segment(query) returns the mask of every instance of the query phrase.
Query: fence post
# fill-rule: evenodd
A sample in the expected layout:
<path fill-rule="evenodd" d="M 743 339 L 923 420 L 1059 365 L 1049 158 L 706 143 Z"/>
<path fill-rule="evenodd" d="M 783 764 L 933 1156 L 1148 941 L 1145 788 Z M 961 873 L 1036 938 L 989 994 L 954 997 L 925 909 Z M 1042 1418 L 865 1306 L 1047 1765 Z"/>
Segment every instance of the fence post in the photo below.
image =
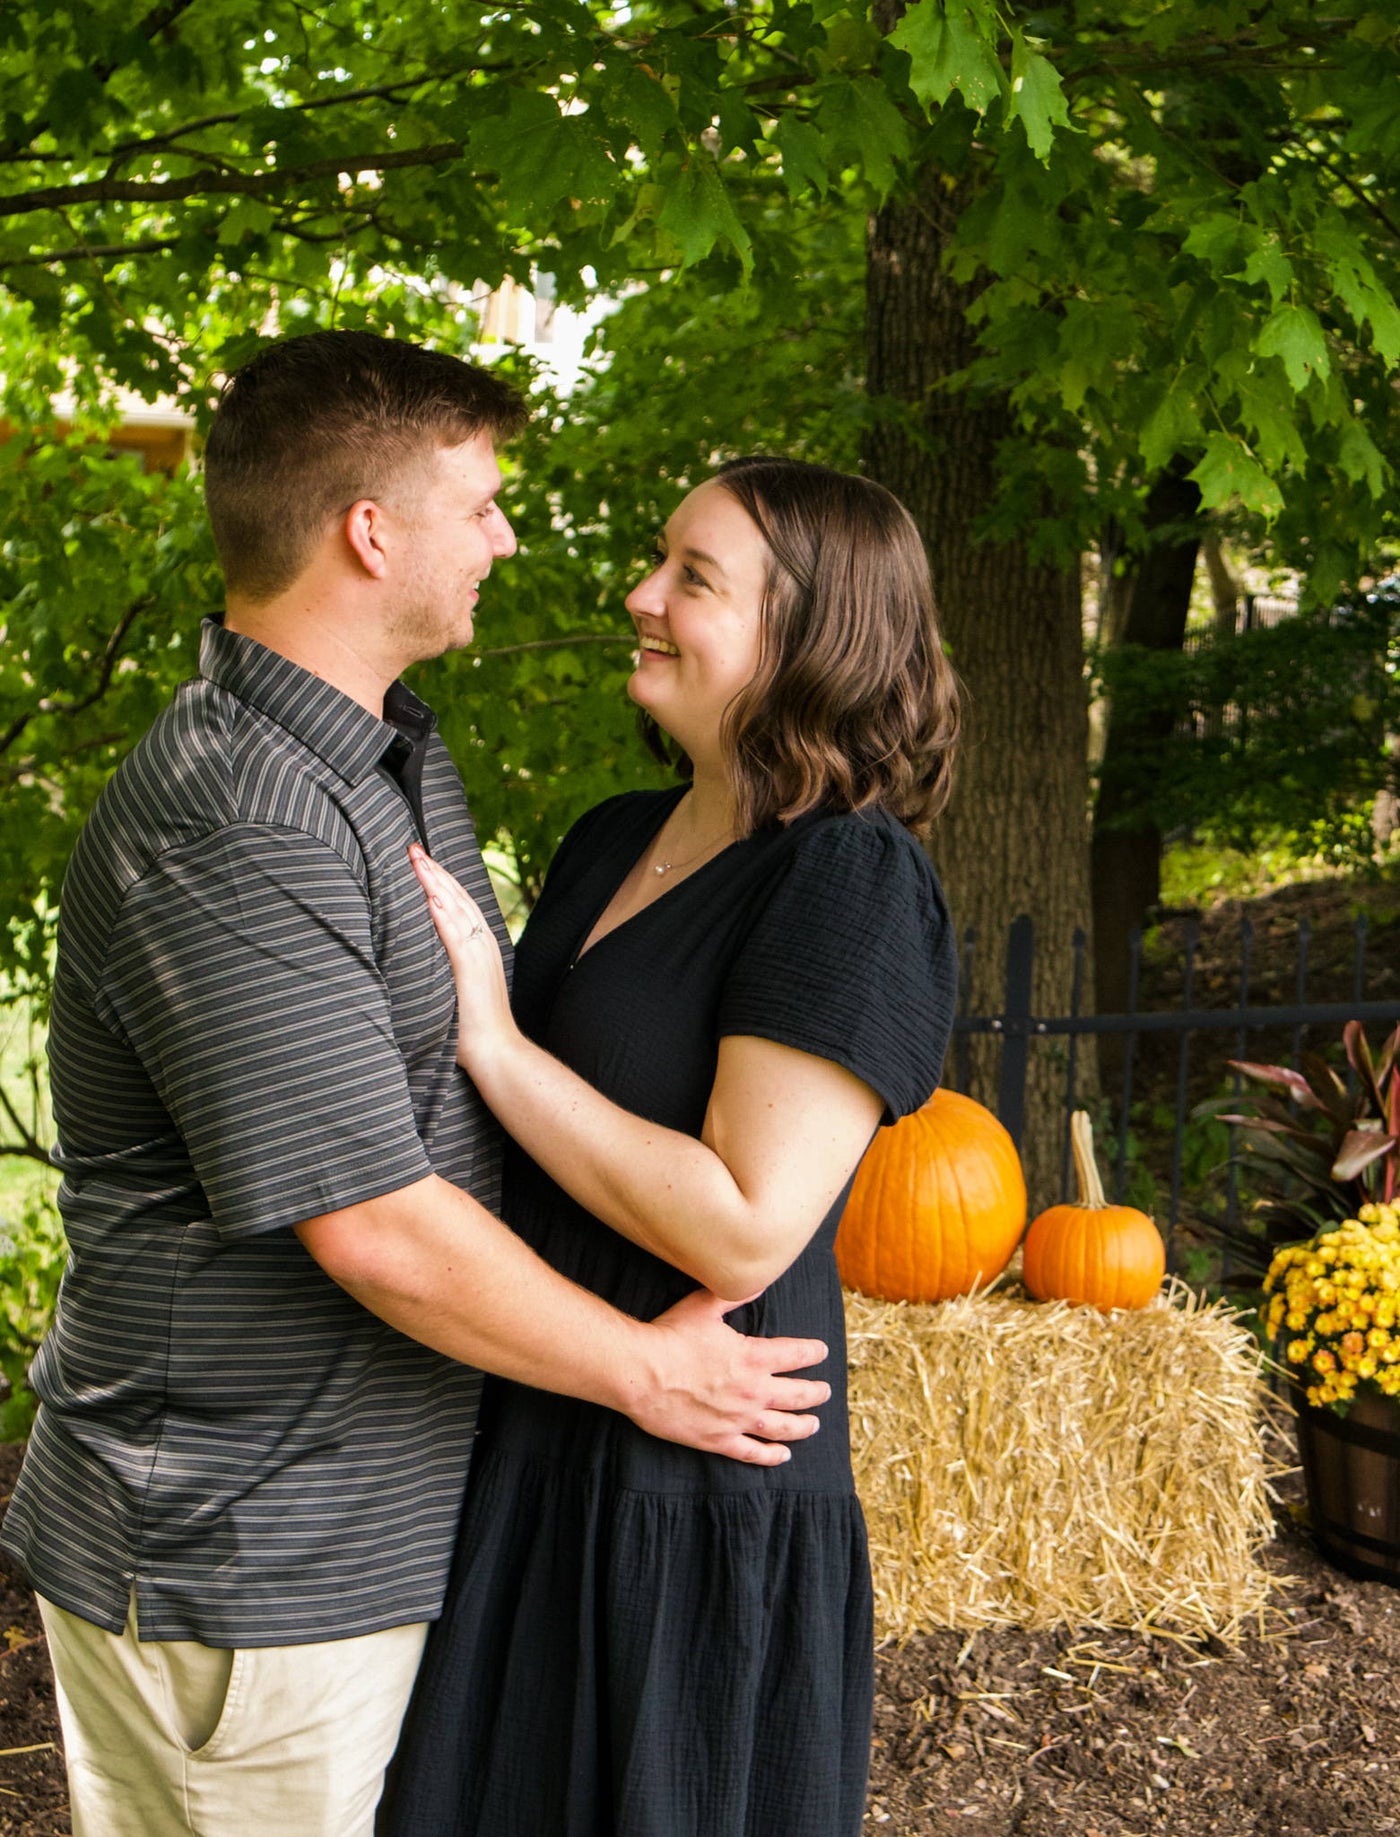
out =
<path fill-rule="evenodd" d="M 1012 922 L 1007 937 L 1004 1010 L 1001 1027 L 1003 1038 L 998 1095 L 998 1115 L 1019 1150 L 1024 1127 L 1034 949 L 1034 926 L 1029 915 L 1021 915 Z"/>

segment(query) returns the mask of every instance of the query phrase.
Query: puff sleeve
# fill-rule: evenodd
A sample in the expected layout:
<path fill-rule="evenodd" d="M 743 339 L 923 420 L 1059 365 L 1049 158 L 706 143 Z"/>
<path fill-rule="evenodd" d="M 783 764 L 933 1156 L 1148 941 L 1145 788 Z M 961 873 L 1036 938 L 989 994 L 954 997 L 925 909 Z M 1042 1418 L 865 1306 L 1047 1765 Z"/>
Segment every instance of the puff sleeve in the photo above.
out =
<path fill-rule="evenodd" d="M 931 862 L 912 836 L 885 813 L 856 813 L 808 820 L 793 836 L 773 885 L 737 955 L 720 997 L 719 1034 L 760 1036 L 842 1064 L 884 1098 L 887 1124 L 925 1103 L 938 1083 L 957 1003 L 954 931 Z"/>

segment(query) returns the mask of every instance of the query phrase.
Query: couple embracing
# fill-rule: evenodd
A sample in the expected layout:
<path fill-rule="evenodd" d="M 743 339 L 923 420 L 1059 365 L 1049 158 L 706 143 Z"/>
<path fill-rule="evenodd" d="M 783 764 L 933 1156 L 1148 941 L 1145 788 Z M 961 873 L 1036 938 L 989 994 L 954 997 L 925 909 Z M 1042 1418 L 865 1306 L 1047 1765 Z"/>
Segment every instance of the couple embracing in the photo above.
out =
<path fill-rule="evenodd" d="M 831 1245 L 851 1176 L 874 1131 L 924 1102 L 937 1082 L 955 998 L 951 924 L 919 838 L 946 796 L 957 709 L 918 531 L 882 488 L 820 467 L 769 458 L 734 462 L 684 497 L 627 605 L 640 645 L 629 692 L 677 785 L 608 799 L 564 839 L 514 960 L 489 886 L 459 777 L 404 669 L 469 642 L 487 574 L 514 550 L 495 453 L 524 411 L 498 377 L 438 352 L 349 332 L 278 342 L 229 381 L 210 431 L 204 473 L 228 610 L 204 623 L 199 668 L 110 782 L 82 835 L 64 885 L 50 1055 L 70 1268 L 32 1379 L 42 1404 L 4 1536 L 39 1591 L 58 1687 L 77 1837 L 854 1837 L 862 1822 L 872 1685 L 871 1582 L 846 1442 L 841 1304 Z"/>

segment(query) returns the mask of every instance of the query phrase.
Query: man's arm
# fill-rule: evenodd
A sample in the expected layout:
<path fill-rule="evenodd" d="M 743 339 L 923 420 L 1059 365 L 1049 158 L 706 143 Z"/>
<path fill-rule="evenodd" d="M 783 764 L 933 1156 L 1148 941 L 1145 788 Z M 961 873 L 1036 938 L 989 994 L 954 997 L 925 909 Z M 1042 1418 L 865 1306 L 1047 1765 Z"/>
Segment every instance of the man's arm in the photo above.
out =
<path fill-rule="evenodd" d="M 535 1387 L 571 1395 L 618 1410 L 652 1435 L 753 1464 L 772 1466 L 791 1458 L 783 1443 L 805 1439 L 819 1427 L 811 1411 L 831 1394 L 825 1382 L 781 1376 L 822 1363 L 828 1349 L 819 1341 L 751 1338 L 733 1332 L 721 1319 L 728 1304 L 699 1291 L 650 1324 L 634 1320 L 557 1274 L 503 1224 L 452 1184 L 432 1175 L 391 1193 L 304 1221 L 295 1228 L 302 1243 L 330 1276 L 371 1312 L 410 1337 L 450 1356 Z"/>
<path fill-rule="evenodd" d="M 366 892 L 347 862 L 326 844 L 298 831 L 239 822 L 168 851 L 129 893 L 109 953 L 103 995 L 111 1019 L 139 1053 L 178 1131 L 223 1239 L 294 1227 L 321 1265 L 368 1308 L 407 1334 L 467 1362 L 621 1409 L 654 1434 L 766 1465 L 788 1458 L 779 1443 L 811 1433 L 814 1422 L 781 1414 L 823 1401 L 827 1387 L 773 1375 L 819 1363 L 826 1350 L 815 1343 L 749 1341 L 722 1325 L 718 1300 L 693 1297 L 652 1327 L 628 1318 L 556 1274 L 482 1207 L 435 1174 L 419 1135 L 385 986 L 376 965 Z"/>

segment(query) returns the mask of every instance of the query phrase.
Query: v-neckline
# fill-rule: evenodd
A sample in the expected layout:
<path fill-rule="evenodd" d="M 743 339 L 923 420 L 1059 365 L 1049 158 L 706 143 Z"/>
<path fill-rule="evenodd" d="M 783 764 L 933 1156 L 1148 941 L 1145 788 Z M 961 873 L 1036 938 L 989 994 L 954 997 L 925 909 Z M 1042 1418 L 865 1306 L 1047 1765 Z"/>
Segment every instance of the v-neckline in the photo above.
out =
<path fill-rule="evenodd" d="M 721 860 L 745 838 L 736 838 L 709 859 L 667 887 L 658 895 L 598 936 L 594 936 L 597 927 L 619 890 L 641 861 L 688 790 L 689 785 L 680 787 L 679 794 L 661 811 L 659 819 L 646 834 L 640 847 L 632 857 L 622 874 L 612 882 L 601 902 L 595 906 L 581 934 L 582 942 L 569 961 L 568 968 L 571 972 L 600 945 L 663 903 L 681 888 Z"/>

